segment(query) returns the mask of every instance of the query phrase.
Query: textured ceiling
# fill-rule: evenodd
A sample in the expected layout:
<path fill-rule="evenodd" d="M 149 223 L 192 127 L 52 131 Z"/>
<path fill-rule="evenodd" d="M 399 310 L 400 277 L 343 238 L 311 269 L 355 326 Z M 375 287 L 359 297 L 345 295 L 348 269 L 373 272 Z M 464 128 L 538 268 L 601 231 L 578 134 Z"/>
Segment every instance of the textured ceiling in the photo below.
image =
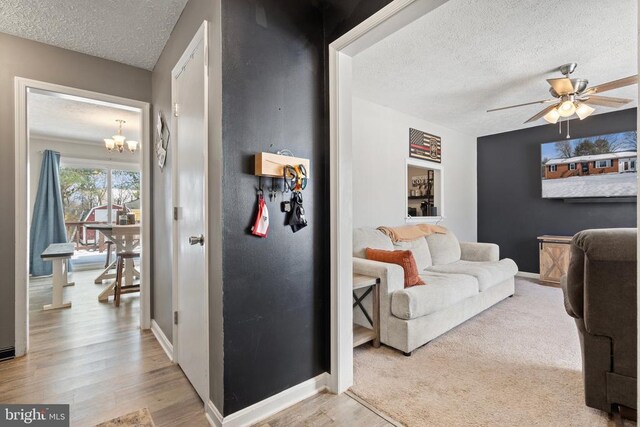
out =
<path fill-rule="evenodd" d="M 0 0 L 0 31 L 17 36 L 150 70 L 153 68 L 173 28 L 188 0 Z"/>
<path fill-rule="evenodd" d="M 141 137 L 140 126 L 140 113 L 81 101 L 66 99 L 39 93 L 30 93 L 28 99 L 28 122 L 30 135 L 69 140 L 91 144 L 104 145 L 103 139 L 111 136 L 117 133 L 118 125 L 115 119 L 121 119 L 127 121 L 123 126 L 123 134 L 127 139 L 140 141 Z"/>
<path fill-rule="evenodd" d="M 525 125 L 524 121 L 546 106 L 536 105 L 487 114 L 488 109 L 550 98 L 546 78 L 562 77 L 555 69 L 565 63 L 575 61 L 579 64 L 573 76 L 588 79 L 591 86 L 637 73 L 637 0 L 565 0 L 561 1 L 517 0 L 452 0 L 354 57 L 353 67 L 354 95 L 474 136 L 480 136 L 540 125 L 547 122 L 539 121 Z M 633 103 L 623 108 L 637 106 L 638 89 L 635 85 L 602 94 L 635 99 Z M 609 108 L 597 107 L 596 113 L 611 112 Z"/>

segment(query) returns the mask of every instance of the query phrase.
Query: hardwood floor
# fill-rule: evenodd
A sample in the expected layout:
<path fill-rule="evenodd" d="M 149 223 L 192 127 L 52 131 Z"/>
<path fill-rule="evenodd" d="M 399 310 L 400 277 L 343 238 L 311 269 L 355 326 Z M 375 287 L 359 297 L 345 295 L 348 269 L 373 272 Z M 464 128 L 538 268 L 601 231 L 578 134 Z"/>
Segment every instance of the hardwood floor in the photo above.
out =
<path fill-rule="evenodd" d="M 96 296 L 108 285 L 95 285 L 92 280 L 98 275 L 98 271 L 73 272 L 71 278 L 77 285 L 64 289 L 65 301 L 72 300 L 72 308 L 61 310 L 43 311 L 41 307 L 51 301 L 51 278 L 33 279 L 30 285 L 30 350 L 26 357 L 0 362 L 0 403 L 70 403 L 71 426 L 91 426 L 145 407 L 149 409 L 157 426 L 208 426 L 201 401 L 179 367 L 171 363 L 151 332 L 139 330 L 139 296 L 135 294 L 124 295 L 119 308 L 114 307 L 113 302 L 99 303 Z M 379 427 L 393 425 L 347 394 L 337 395 L 323 393 L 312 397 L 257 424 L 262 427 L 303 426 L 356 426 Z"/>
<path fill-rule="evenodd" d="M 97 271 L 73 272 L 75 286 L 65 288 L 65 300 L 72 300 L 71 309 L 43 311 L 42 306 L 51 301 L 51 278 L 33 279 L 30 285 L 30 351 L 26 357 L 0 363 L 0 401 L 4 403 L 67 403 L 71 405 L 71 425 L 90 426 L 144 407 L 149 409 L 157 426 L 208 426 L 201 401 L 179 367 L 172 364 L 150 331 L 139 331 L 139 298 L 138 294 L 123 295 L 120 307 L 116 309 L 112 303 L 98 303 L 97 296 L 107 285 L 93 285 Z"/>
<path fill-rule="evenodd" d="M 334 426 L 357 427 L 384 427 L 401 425 L 384 418 L 362 404 L 348 393 L 344 393 L 340 395 L 335 395 L 325 392 L 309 398 L 257 424 L 253 427 L 291 427 L 298 426 L 313 427 Z"/>

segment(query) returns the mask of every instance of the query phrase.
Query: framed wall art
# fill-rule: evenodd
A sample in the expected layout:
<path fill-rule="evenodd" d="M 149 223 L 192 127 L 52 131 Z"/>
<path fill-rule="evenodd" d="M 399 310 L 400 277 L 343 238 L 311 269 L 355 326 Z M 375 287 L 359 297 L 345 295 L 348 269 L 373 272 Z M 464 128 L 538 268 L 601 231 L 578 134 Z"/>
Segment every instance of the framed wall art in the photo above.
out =
<path fill-rule="evenodd" d="M 437 136 L 416 129 L 410 128 L 409 137 L 409 157 L 441 163 L 442 146 L 441 145 L 441 138 Z"/>

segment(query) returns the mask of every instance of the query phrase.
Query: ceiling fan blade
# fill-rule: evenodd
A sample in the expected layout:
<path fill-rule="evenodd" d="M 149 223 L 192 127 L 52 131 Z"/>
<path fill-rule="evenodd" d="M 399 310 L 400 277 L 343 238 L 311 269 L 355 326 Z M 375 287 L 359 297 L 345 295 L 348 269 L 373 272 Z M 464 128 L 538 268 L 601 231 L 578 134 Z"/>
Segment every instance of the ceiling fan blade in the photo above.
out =
<path fill-rule="evenodd" d="M 574 92 L 574 85 L 572 79 L 566 78 L 557 78 L 555 79 L 547 79 L 547 81 L 552 87 L 557 94 L 562 95 L 569 94 Z"/>
<path fill-rule="evenodd" d="M 532 117 L 525 122 L 525 124 L 528 123 L 535 121 L 541 118 L 547 114 L 548 112 L 557 107 L 558 104 L 554 104 L 549 106 Z"/>
<path fill-rule="evenodd" d="M 554 98 L 550 99 L 543 100 L 525 103 L 514 105 L 487 110 L 487 112 L 492 112 L 497 111 L 514 108 L 531 105 L 538 104 L 553 102 L 558 101 Z"/>
<path fill-rule="evenodd" d="M 601 93 L 606 91 L 615 89 L 631 85 L 638 83 L 638 75 L 635 75 L 612 81 L 588 88 L 582 95 L 588 95 L 597 93 Z"/>
<path fill-rule="evenodd" d="M 581 100 L 587 104 L 603 106 L 607 107 L 618 108 L 623 106 L 633 101 L 632 99 L 620 98 L 600 96 L 593 95 L 589 95 L 587 99 Z"/>

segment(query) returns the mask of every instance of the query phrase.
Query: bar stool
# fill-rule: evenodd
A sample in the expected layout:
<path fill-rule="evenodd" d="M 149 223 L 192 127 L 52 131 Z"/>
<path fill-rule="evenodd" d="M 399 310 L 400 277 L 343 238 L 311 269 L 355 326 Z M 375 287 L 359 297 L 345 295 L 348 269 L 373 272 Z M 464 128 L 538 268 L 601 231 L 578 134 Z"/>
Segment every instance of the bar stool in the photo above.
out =
<path fill-rule="evenodd" d="M 136 284 L 125 286 L 122 285 L 124 272 L 125 261 L 128 259 L 135 259 L 140 257 L 140 252 L 121 252 L 116 254 L 117 259 L 116 266 L 116 278 L 114 290 L 114 303 L 116 307 L 119 307 L 121 294 L 124 294 L 138 292 L 140 291 L 140 285 Z"/>

